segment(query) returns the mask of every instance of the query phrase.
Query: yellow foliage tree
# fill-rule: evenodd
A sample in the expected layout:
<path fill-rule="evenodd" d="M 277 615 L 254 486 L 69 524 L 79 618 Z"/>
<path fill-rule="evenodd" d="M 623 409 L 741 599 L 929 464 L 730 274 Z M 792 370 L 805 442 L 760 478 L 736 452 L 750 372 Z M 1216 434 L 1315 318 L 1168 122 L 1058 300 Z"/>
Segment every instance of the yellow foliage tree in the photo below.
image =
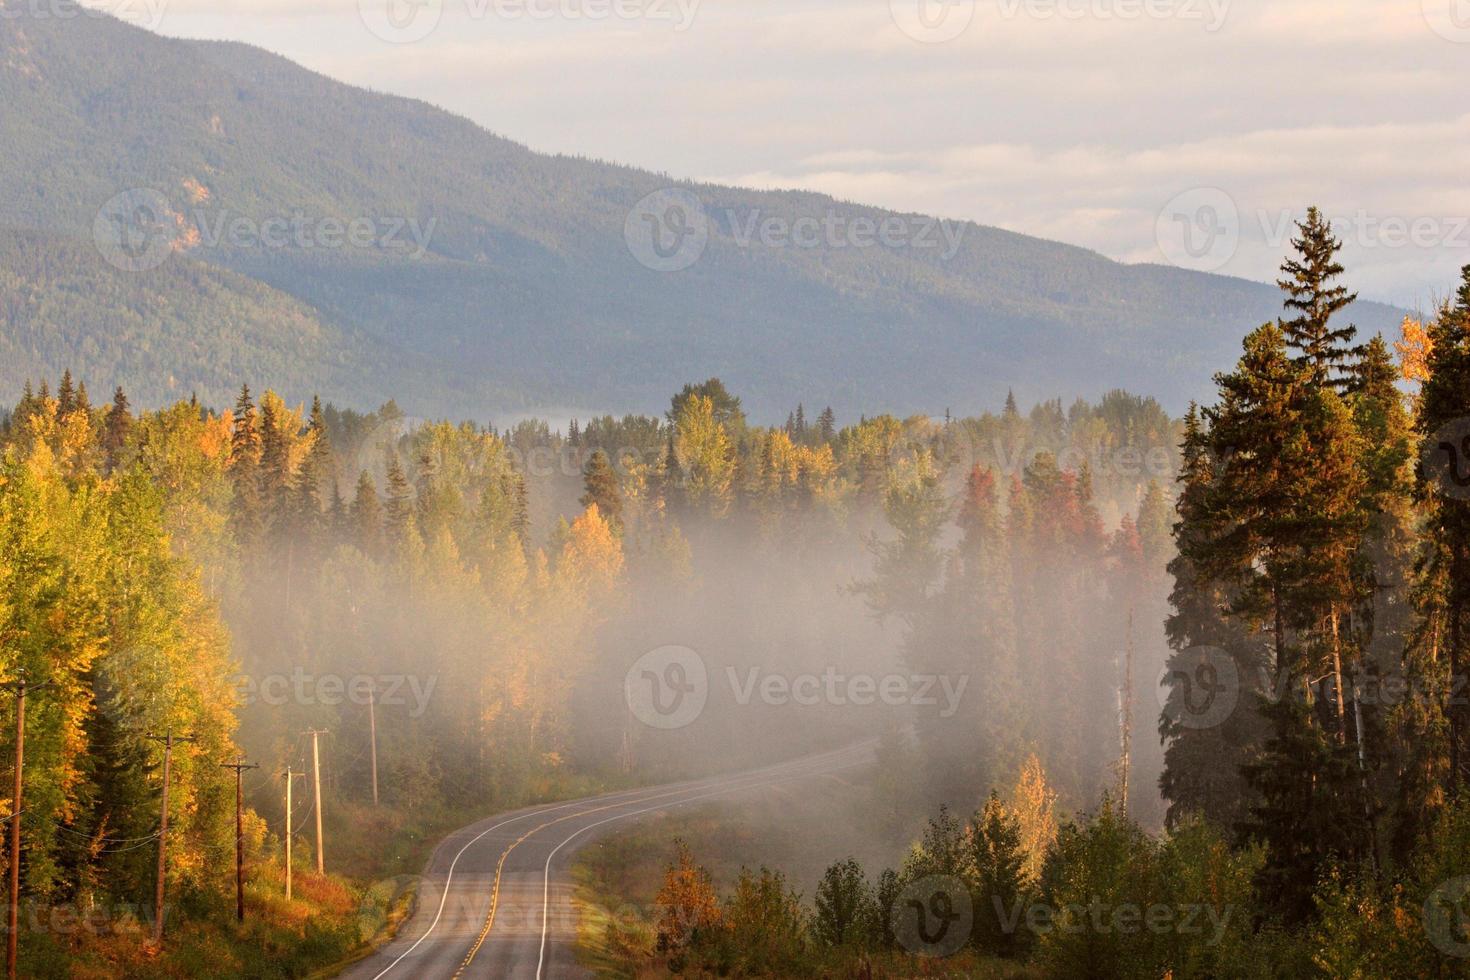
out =
<path fill-rule="evenodd" d="M 1056 838 L 1058 830 L 1056 811 L 1057 794 L 1049 786 L 1045 770 L 1038 757 L 1033 753 L 1024 762 L 1017 782 L 1012 792 L 1008 808 L 1020 823 L 1021 839 L 1026 855 L 1023 871 L 1029 881 L 1034 882 L 1039 880 L 1046 855 Z"/>

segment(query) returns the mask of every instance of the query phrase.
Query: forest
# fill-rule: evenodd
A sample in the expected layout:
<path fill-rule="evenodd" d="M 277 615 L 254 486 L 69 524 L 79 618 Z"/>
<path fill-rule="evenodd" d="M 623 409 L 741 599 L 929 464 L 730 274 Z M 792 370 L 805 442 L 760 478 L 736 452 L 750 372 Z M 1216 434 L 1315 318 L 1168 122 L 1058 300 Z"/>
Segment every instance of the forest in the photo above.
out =
<path fill-rule="evenodd" d="M 134 407 L 122 387 L 95 404 L 82 377 L 35 378 L 4 417 L 0 501 L 0 758 L 11 758 L 25 682 L 23 804 L 7 796 L 0 817 L 21 822 L 22 972 L 29 976 L 300 976 L 344 961 L 402 914 L 393 876 L 418 872 L 428 847 L 467 819 L 533 802 L 746 767 L 869 738 L 879 740 L 862 817 L 892 868 L 865 868 L 840 852 L 808 901 L 778 869 L 751 870 L 723 897 L 687 848 L 642 916 L 610 925 L 630 975 L 906 976 L 949 969 L 985 976 L 1462 976 L 1470 974 L 1466 628 L 1470 605 L 1470 500 L 1458 453 L 1470 450 L 1470 267 L 1455 296 L 1393 341 L 1357 338 L 1331 227 L 1312 211 L 1282 272 L 1286 315 L 1247 334 L 1238 364 L 1217 377 L 1218 399 L 1175 420 L 1153 399 L 1124 392 L 965 417 L 838 416 L 798 404 L 782 425 L 757 425 L 718 378 L 683 386 L 664 415 L 490 424 L 409 417 L 392 402 L 366 413 L 240 386 L 235 404 Z M 677 731 L 645 724 L 626 696 L 625 677 L 645 654 L 673 644 L 696 652 L 712 676 L 706 709 Z M 834 673 L 925 680 L 951 698 L 868 704 L 745 697 L 725 677 Z M 947 910 L 970 910 L 958 945 L 906 932 L 904 909 L 939 911 L 937 881 Z M 234 763 L 250 764 L 237 825 Z M 237 921 L 237 845 L 247 914 Z"/>

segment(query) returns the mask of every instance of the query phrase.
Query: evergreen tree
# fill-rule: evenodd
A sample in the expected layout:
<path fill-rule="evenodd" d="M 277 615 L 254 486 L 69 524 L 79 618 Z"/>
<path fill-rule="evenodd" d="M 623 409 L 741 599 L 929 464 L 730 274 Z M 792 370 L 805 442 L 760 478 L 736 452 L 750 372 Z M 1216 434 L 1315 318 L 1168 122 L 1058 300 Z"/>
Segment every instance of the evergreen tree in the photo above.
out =
<path fill-rule="evenodd" d="M 1175 534 L 1179 553 L 1167 564 L 1174 583 L 1169 599 L 1174 610 L 1166 622 L 1166 637 L 1174 653 L 1168 662 L 1163 682 L 1168 688 L 1158 730 L 1166 752 L 1159 786 L 1168 804 L 1166 827 L 1179 826 L 1190 813 L 1202 816 L 1218 827 L 1230 829 L 1245 819 L 1251 795 L 1240 768 L 1264 740 L 1266 730 L 1254 707 L 1267 662 L 1263 643 L 1248 636 L 1245 630 L 1222 615 L 1231 603 L 1224 585 L 1202 572 L 1201 563 L 1211 563 L 1210 547 L 1222 530 L 1212 502 L 1217 468 L 1205 422 L 1193 404 L 1186 417 Z"/>
<path fill-rule="evenodd" d="M 357 481 L 350 513 L 353 544 L 365 554 L 373 557 L 380 554 L 382 538 L 382 510 L 374 481 L 368 471 L 362 471 Z"/>
<path fill-rule="evenodd" d="M 832 409 L 829 405 L 820 414 L 818 420 L 818 436 L 822 443 L 830 443 L 836 438 L 836 417 Z"/>
<path fill-rule="evenodd" d="M 262 502 L 260 497 L 259 466 L 261 446 L 257 415 L 248 385 L 243 385 L 235 406 L 231 439 L 230 472 L 233 495 L 231 511 L 231 523 L 235 538 L 242 548 L 248 550 L 258 539 L 263 526 Z"/>
<path fill-rule="evenodd" d="M 1431 603 L 1439 608 L 1439 662 L 1443 664 L 1440 690 L 1463 692 L 1448 699 L 1447 790 L 1452 798 L 1460 798 L 1470 774 L 1470 719 L 1462 684 L 1470 665 L 1470 520 L 1470 406 L 1470 266 L 1465 267 L 1455 302 L 1443 309 L 1430 330 L 1429 376 L 1422 387 L 1418 430 L 1425 443 L 1421 480 L 1428 510 L 1421 577 L 1440 583 L 1440 595 Z"/>
<path fill-rule="evenodd" d="M 592 454 L 583 470 L 584 482 L 584 493 L 579 502 L 585 508 L 595 506 L 616 532 L 621 530 L 622 524 L 623 503 L 617 475 L 613 469 L 606 453 L 599 448 Z"/>
<path fill-rule="evenodd" d="M 336 492 L 335 472 L 326 420 L 320 398 L 313 397 L 306 436 L 311 444 L 291 484 L 294 531 L 308 545 L 318 541 L 326 526 L 325 517 L 329 491 Z"/>
<path fill-rule="evenodd" d="M 115 390 L 112 404 L 107 413 L 104 422 L 102 442 L 107 472 L 111 473 L 117 469 L 122 461 L 132 423 L 129 402 L 122 387 L 118 386 Z"/>
<path fill-rule="evenodd" d="M 57 411 L 59 416 L 66 416 L 75 410 L 76 406 L 74 381 L 68 368 L 63 374 L 58 391 L 57 399 L 58 403 Z"/>
<path fill-rule="evenodd" d="M 396 452 L 389 451 L 386 479 L 386 502 L 384 508 L 384 535 L 391 551 L 396 554 L 406 545 L 415 528 L 414 519 L 414 492 Z"/>
<path fill-rule="evenodd" d="M 1351 325 L 1340 327 L 1331 324 L 1332 317 L 1354 302 L 1358 296 L 1334 282 L 1345 271 L 1336 257 L 1343 243 L 1334 237 L 1332 227 L 1316 207 L 1311 207 L 1305 221 L 1297 224 L 1301 236 L 1291 241 L 1297 256 L 1284 262 L 1279 286 L 1289 294 L 1284 306 L 1298 315 L 1280 324 L 1290 347 L 1297 352 L 1297 362 L 1310 370 L 1313 383 L 1347 387 L 1351 385 L 1350 361 L 1361 352 L 1352 346 L 1357 330 Z"/>
<path fill-rule="evenodd" d="M 290 447 L 277 407 L 279 401 L 268 390 L 261 400 L 259 415 L 259 438 L 260 444 L 259 479 L 262 504 L 275 530 L 283 530 L 288 526 L 283 519 L 289 514 L 289 494 L 291 482 Z"/>
<path fill-rule="evenodd" d="M 1312 897 L 1321 873 L 1335 864 L 1352 866 L 1368 858 L 1369 827 L 1360 804 L 1359 777 L 1351 749 L 1328 736 L 1313 709 L 1311 688 L 1304 677 L 1262 710 L 1274 730 L 1258 760 L 1245 764 L 1243 772 L 1257 794 L 1248 819 L 1240 828 L 1247 837 L 1265 844 L 1267 861 L 1258 874 L 1258 887 L 1271 908 L 1292 925 L 1308 919 L 1313 911 Z"/>
<path fill-rule="evenodd" d="M 1012 957 L 1020 951 L 1026 933 L 1007 926 L 1026 904 L 1027 888 L 1024 871 L 1026 857 L 1022 844 L 1020 823 L 993 791 L 983 807 L 971 818 L 966 839 L 970 848 L 970 881 L 975 917 L 974 946 L 989 954 Z"/>

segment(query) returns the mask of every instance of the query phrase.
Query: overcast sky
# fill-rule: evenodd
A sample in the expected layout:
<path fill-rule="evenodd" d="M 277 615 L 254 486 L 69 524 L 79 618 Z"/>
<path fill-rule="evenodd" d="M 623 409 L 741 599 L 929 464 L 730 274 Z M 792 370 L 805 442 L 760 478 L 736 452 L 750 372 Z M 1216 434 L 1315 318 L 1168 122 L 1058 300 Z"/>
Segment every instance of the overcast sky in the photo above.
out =
<path fill-rule="evenodd" d="M 761 187 L 801 187 L 871 204 L 965 219 L 1082 245 L 1129 262 L 1167 261 L 1270 280 L 1285 245 L 1286 217 L 1314 202 L 1339 219 L 1352 284 L 1369 297 L 1417 306 L 1448 293 L 1470 249 L 1470 0 L 360 0 L 97 0 L 176 36 L 232 38 L 261 45 L 338 79 L 434 102 L 535 149 L 583 154 L 693 178 Z"/>

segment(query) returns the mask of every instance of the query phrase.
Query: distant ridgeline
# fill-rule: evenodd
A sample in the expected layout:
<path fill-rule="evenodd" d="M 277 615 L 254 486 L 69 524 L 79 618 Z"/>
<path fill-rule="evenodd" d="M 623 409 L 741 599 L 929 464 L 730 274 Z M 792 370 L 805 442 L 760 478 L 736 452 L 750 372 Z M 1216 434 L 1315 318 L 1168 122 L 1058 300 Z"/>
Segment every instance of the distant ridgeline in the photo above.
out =
<path fill-rule="evenodd" d="M 1029 402 L 1062 394 L 1098 398 L 1113 387 L 1150 392 L 1174 413 L 1208 393 L 1211 372 L 1230 360 L 1239 323 L 1272 320 L 1282 309 L 1270 286 L 1154 265 L 1124 266 L 1090 251 L 986 227 L 896 214 L 812 194 L 683 184 L 661 197 L 669 178 L 590 160 L 538 154 L 423 103 L 347 87 L 248 45 L 164 39 L 107 17 L 0 17 L 0 383 L 17 390 L 25 378 L 71 369 L 101 385 L 124 384 L 136 404 L 156 407 L 195 393 L 209 404 L 226 404 L 241 376 L 301 401 L 313 393 L 362 410 L 394 397 L 414 414 L 482 418 L 574 409 L 657 411 L 671 381 L 717 373 L 742 391 L 753 418 L 777 421 L 797 396 L 850 416 L 877 411 L 969 414 L 998 406 L 1010 388 Z M 1397 328 L 1401 312 L 1360 302 L 1351 314 L 1368 333 Z M 841 235 L 801 236 L 800 228 L 839 228 Z M 637 236 L 661 233 L 660 249 Z"/>

